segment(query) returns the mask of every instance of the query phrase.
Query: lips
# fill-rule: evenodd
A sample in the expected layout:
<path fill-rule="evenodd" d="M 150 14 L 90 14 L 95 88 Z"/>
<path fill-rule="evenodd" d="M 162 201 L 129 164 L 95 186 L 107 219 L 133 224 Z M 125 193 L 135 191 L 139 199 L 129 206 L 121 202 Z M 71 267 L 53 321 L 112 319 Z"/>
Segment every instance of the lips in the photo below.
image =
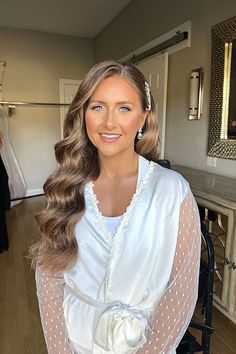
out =
<path fill-rule="evenodd" d="M 111 133 L 101 133 L 100 135 L 103 141 L 110 143 L 115 142 L 121 137 L 121 134 Z"/>

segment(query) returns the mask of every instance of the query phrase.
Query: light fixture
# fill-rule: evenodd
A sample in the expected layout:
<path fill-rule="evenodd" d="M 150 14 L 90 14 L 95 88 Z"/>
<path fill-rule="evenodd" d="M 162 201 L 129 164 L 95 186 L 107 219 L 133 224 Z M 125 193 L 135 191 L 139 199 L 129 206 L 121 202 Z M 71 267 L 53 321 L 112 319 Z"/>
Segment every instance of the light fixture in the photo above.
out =
<path fill-rule="evenodd" d="M 202 68 L 198 68 L 191 71 L 190 76 L 190 87 L 189 108 L 189 120 L 195 120 L 200 119 L 202 112 L 202 94 L 203 88 L 202 86 L 203 72 Z"/>

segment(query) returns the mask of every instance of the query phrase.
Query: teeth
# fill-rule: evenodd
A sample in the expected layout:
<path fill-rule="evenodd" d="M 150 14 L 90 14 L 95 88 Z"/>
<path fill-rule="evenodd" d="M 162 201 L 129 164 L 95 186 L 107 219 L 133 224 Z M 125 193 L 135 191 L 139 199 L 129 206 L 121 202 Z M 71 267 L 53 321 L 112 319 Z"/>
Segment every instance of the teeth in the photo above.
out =
<path fill-rule="evenodd" d="M 101 134 L 103 137 L 108 138 L 116 138 L 120 136 L 121 135 L 109 134 Z"/>

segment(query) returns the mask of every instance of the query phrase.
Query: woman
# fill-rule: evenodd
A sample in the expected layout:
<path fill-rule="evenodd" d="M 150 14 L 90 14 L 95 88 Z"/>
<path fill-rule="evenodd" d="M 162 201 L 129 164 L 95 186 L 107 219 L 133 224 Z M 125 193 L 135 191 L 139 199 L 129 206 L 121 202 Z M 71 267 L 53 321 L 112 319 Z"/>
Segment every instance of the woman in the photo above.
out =
<path fill-rule="evenodd" d="M 35 257 L 37 291 L 43 329 L 49 353 L 81 353 L 85 354 L 114 353 L 118 354 L 143 353 L 175 353 L 175 349 L 187 327 L 194 309 L 197 295 L 200 245 L 200 231 L 197 207 L 188 184 L 181 175 L 158 165 L 159 150 L 158 127 L 154 103 L 148 83 L 136 67 L 130 64 L 107 61 L 93 66 L 81 84 L 67 114 L 64 129 L 64 139 L 54 146 L 59 167 L 49 178 L 44 187 L 48 205 L 36 218 L 43 237 L 31 250 Z"/>

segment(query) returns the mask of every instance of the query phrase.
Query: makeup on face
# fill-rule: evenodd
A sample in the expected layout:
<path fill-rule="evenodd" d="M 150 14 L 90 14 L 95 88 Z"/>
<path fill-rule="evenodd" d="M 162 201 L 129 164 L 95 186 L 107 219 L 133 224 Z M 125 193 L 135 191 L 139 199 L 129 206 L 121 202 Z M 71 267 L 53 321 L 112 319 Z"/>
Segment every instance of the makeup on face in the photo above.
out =
<path fill-rule="evenodd" d="M 118 153 L 124 149 L 130 149 L 134 150 L 134 142 L 138 129 L 143 126 L 145 119 L 141 104 L 139 95 L 135 86 L 126 79 L 120 76 L 114 76 L 104 79 L 98 86 L 91 97 L 88 104 L 85 116 L 87 132 L 90 140 L 97 149 L 102 152 L 108 154 Z"/>

